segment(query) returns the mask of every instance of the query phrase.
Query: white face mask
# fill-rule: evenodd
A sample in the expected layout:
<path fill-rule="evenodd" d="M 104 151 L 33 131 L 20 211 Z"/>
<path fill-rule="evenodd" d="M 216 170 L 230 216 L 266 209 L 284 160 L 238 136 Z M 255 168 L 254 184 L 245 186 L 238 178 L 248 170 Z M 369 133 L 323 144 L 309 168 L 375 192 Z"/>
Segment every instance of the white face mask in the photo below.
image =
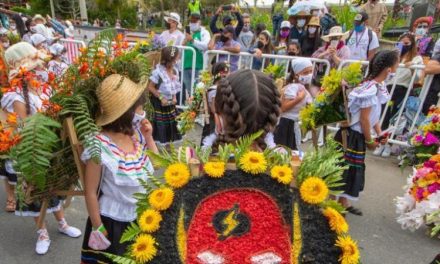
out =
<path fill-rule="evenodd" d="M 196 32 L 200 30 L 200 24 L 198 23 L 190 23 L 189 25 L 191 33 L 192 32 Z"/>
<path fill-rule="evenodd" d="M 297 22 L 298 27 L 304 27 L 306 22 L 306 20 L 304 19 L 299 19 Z"/>
<path fill-rule="evenodd" d="M 37 27 L 33 26 L 29 28 L 31 29 L 29 30 L 33 33 L 36 33 L 36 28 Z"/>
<path fill-rule="evenodd" d="M 309 27 L 308 30 L 310 34 L 314 34 L 316 32 L 317 28 L 315 27 Z"/>
<path fill-rule="evenodd" d="M 10 25 L 9 29 L 12 31 L 16 30 L 16 25 Z"/>
<path fill-rule="evenodd" d="M 338 44 L 339 44 L 339 40 L 331 40 L 330 43 L 330 47 L 337 48 Z"/>
<path fill-rule="evenodd" d="M 417 28 L 415 33 L 417 34 L 415 35 L 425 35 L 426 33 L 426 29 L 422 28 Z"/>
<path fill-rule="evenodd" d="M 10 45 L 10 43 L 9 42 L 5 42 L 2 44 L 3 48 L 7 49 Z"/>
<path fill-rule="evenodd" d="M 143 119 L 144 120 L 146 117 L 146 113 L 147 112 L 143 111 L 143 114 L 141 114 L 135 113 L 134 117 L 132 122 L 134 127 L 139 128 L 140 128 L 140 125 Z"/>
<path fill-rule="evenodd" d="M 311 84 L 313 76 L 312 74 L 307 74 L 309 75 L 300 75 L 298 79 L 301 84 L 306 85 Z"/>

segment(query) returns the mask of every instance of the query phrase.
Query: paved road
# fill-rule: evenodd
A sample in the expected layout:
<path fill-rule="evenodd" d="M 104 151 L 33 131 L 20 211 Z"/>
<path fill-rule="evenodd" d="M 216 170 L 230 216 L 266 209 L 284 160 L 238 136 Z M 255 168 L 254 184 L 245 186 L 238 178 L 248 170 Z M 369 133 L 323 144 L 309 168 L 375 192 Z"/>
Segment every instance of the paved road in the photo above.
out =
<path fill-rule="evenodd" d="M 402 173 L 393 160 L 387 160 L 369 155 L 367 159 L 367 178 L 366 189 L 358 204 L 365 214 L 361 217 L 348 215 L 352 236 L 357 239 L 362 250 L 362 263 L 367 264 L 428 264 L 436 254 L 440 252 L 440 240 L 434 240 L 425 235 L 425 230 L 420 230 L 414 233 L 403 231 L 395 221 L 393 201 L 394 196 L 402 194 L 402 187 L 409 172 Z M 53 217 L 48 217 L 48 226 L 52 241 L 51 249 L 46 256 L 39 256 L 34 253 L 35 241 L 37 237 L 32 219 L 17 217 L 0 211 L 0 264 L 22 264 L 45 263 L 74 264 L 79 263 L 79 253 L 81 246 L 82 238 L 72 239 L 58 233 L 56 229 L 56 223 Z M 84 229 L 86 218 L 86 212 L 83 198 L 76 198 L 66 212 L 68 222 L 72 225 Z M 0 192 L 0 203 L 2 207 L 5 200 L 4 192 Z"/>

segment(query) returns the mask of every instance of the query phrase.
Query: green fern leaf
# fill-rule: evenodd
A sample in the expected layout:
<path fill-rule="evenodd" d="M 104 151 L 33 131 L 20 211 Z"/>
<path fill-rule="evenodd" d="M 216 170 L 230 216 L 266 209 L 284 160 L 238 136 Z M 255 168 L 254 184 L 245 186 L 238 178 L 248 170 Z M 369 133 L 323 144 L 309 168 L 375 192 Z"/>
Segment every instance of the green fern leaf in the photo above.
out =
<path fill-rule="evenodd" d="M 141 231 L 139 227 L 136 223 L 132 222 L 125 230 L 121 237 L 120 242 L 121 243 L 132 241 L 139 235 Z"/>

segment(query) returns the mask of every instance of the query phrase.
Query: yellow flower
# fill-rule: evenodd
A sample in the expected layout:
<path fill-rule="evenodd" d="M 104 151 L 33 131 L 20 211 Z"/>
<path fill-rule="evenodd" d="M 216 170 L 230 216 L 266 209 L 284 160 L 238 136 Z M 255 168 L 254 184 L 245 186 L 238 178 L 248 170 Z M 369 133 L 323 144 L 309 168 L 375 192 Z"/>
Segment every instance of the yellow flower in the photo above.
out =
<path fill-rule="evenodd" d="M 284 165 L 280 166 L 274 166 L 271 170 L 271 177 L 275 179 L 279 182 L 283 184 L 290 184 L 293 178 L 293 172 L 290 166 Z"/>
<path fill-rule="evenodd" d="M 149 204 L 155 209 L 161 211 L 165 210 L 169 208 L 173 202 L 174 197 L 174 193 L 172 189 L 170 188 L 161 188 L 153 191 L 149 196 Z"/>
<path fill-rule="evenodd" d="M 188 166 L 182 163 L 177 163 L 170 165 L 165 171 L 165 180 L 171 187 L 178 188 L 182 187 L 187 184 L 190 178 L 190 172 Z"/>
<path fill-rule="evenodd" d="M 219 178 L 223 176 L 225 172 L 225 163 L 223 162 L 207 162 L 204 166 L 204 170 L 208 176 L 215 178 Z"/>
<path fill-rule="evenodd" d="M 240 162 L 241 168 L 245 172 L 253 174 L 257 174 L 265 172 L 267 168 L 267 162 L 263 154 L 263 153 L 253 151 L 249 151 L 240 158 Z"/>
<path fill-rule="evenodd" d="M 328 218 L 330 228 L 338 234 L 340 234 L 348 232 L 349 227 L 345 219 L 339 212 L 334 209 L 330 207 L 328 207 L 324 210 L 323 214 Z"/>
<path fill-rule="evenodd" d="M 329 191 L 329 190 L 326 184 L 321 178 L 317 177 L 308 177 L 302 184 L 300 188 L 300 193 L 303 200 L 308 203 L 313 204 L 317 204 L 321 203 L 327 198 Z"/>
<path fill-rule="evenodd" d="M 150 233 L 154 232 L 158 230 L 160 226 L 160 222 L 162 221 L 162 217 L 158 211 L 153 209 L 148 209 L 144 211 L 140 217 L 138 222 L 139 222 L 140 229 L 144 232 Z"/>
<path fill-rule="evenodd" d="M 342 253 L 339 259 L 339 261 L 343 264 L 357 264 L 359 263 L 360 255 L 358 247 L 356 242 L 352 240 L 353 239 L 349 236 L 339 236 L 336 242 L 336 246 L 340 247 L 342 251 Z"/>
<path fill-rule="evenodd" d="M 131 254 L 135 259 L 138 263 L 143 263 L 147 262 L 151 260 L 155 257 L 157 253 L 157 249 L 155 245 L 156 241 L 155 240 L 151 235 L 146 234 L 142 234 L 137 237 L 137 238 L 131 249 Z"/>

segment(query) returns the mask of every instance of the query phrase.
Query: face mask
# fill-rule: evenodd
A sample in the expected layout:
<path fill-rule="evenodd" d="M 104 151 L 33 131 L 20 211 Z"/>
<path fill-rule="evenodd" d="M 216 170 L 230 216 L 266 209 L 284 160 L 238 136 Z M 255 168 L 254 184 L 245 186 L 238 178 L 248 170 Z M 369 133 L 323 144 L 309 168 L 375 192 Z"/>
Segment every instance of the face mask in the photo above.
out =
<path fill-rule="evenodd" d="M 309 33 L 312 34 L 316 33 L 317 28 L 315 27 L 309 27 L 308 30 Z"/>
<path fill-rule="evenodd" d="M 143 114 L 141 114 L 135 113 L 134 117 L 132 121 L 133 126 L 137 128 L 140 128 L 141 121 L 145 119 L 146 117 L 146 113 L 147 112 L 143 111 Z"/>
<path fill-rule="evenodd" d="M 281 31 L 280 33 L 280 37 L 285 38 L 287 38 L 288 37 L 290 32 L 288 31 Z"/>
<path fill-rule="evenodd" d="M 299 19 L 297 22 L 298 27 L 302 27 L 301 28 L 305 26 L 306 20 L 304 19 Z"/>
<path fill-rule="evenodd" d="M 417 34 L 415 35 L 425 35 L 426 33 L 426 29 L 422 28 L 417 28 L 415 33 Z"/>
<path fill-rule="evenodd" d="M 264 48 L 265 45 L 264 44 L 262 41 L 258 41 L 257 44 L 257 48 L 260 49 Z"/>
<path fill-rule="evenodd" d="M 225 43 L 229 41 L 229 38 L 223 35 L 221 35 L 220 40 L 221 42 Z"/>
<path fill-rule="evenodd" d="M 297 55 L 296 52 L 288 52 L 288 55 L 291 56 L 296 56 Z"/>
<path fill-rule="evenodd" d="M 389 72 L 387 77 L 387 81 L 389 82 L 393 80 L 396 74 L 397 73 Z"/>
<path fill-rule="evenodd" d="M 73 31 L 74 29 L 74 27 L 73 26 L 69 26 L 69 30 Z"/>
<path fill-rule="evenodd" d="M 355 30 L 356 32 L 360 32 L 364 31 L 365 27 L 364 25 L 355 25 L 354 31 Z"/>
<path fill-rule="evenodd" d="M 404 55 L 412 49 L 412 45 L 406 46 L 404 45 L 402 46 L 401 55 Z"/>
<path fill-rule="evenodd" d="M 245 32 L 249 32 L 250 30 L 250 25 L 247 25 L 243 27 L 242 31 Z"/>
<path fill-rule="evenodd" d="M 16 30 L 16 25 L 10 25 L 9 29 L 10 27 L 10 31 L 11 29 L 12 31 Z"/>
<path fill-rule="evenodd" d="M 29 30 L 33 33 L 36 33 L 36 28 L 37 27 L 33 26 L 29 28 L 31 29 Z"/>
<path fill-rule="evenodd" d="M 10 43 L 9 42 L 5 42 L 2 44 L 3 48 L 7 49 L 10 45 Z"/>
<path fill-rule="evenodd" d="M 189 24 L 190 30 L 191 32 L 195 32 L 200 31 L 200 24 L 198 23 L 191 23 Z"/>
<path fill-rule="evenodd" d="M 330 47 L 337 48 L 338 44 L 339 44 L 339 40 L 331 40 L 330 43 Z"/>
<path fill-rule="evenodd" d="M 320 11 L 318 10 L 316 10 L 312 12 L 312 16 L 319 16 L 320 15 Z"/>
<path fill-rule="evenodd" d="M 299 78 L 299 82 L 304 85 L 306 85 L 311 84 L 313 76 L 312 74 L 307 74 L 309 75 L 300 75 Z"/>

